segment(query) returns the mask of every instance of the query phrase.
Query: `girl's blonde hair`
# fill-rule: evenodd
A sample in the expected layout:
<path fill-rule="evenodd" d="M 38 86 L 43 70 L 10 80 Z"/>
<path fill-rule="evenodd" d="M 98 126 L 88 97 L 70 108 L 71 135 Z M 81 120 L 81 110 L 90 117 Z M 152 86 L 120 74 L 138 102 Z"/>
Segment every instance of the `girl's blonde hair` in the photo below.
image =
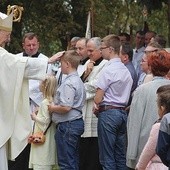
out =
<path fill-rule="evenodd" d="M 53 101 L 55 94 L 57 86 L 57 81 L 56 77 L 52 76 L 49 76 L 42 82 L 43 86 L 42 92 L 44 97 L 45 98 L 46 98 L 51 102 Z"/>

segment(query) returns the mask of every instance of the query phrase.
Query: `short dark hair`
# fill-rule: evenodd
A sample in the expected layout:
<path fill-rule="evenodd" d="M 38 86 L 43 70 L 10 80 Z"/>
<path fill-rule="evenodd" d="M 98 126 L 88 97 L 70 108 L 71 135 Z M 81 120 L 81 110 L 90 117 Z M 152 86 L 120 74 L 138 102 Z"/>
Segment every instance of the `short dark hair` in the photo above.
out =
<path fill-rule="evenodd" d="M 28 32 L 30 33 L 26 33 L 23 38 L 22 42 L 24 43 L 26 38 L 29 38 L 27 39 L 31 40 L 35 37 L 38 41 L 38 37 L 37 34 L 36 34 L 32 32 Z"/>
<path fill-rule="evenodd" d="M 158 100 L 158 105 L 159 107 L 163 106 L 165 109 L 165 114 L 169 112 L 170 112 L 170 90 L 166 90 L 158 94 L 158 98 L 157 102 Z"/>
<path fill-rule="evenodd" d="M 165 85 L 161 86 L 157 89 L 157 93 L 156 91 L 157 94 L 167 91 L 167 90 L 170 91 L 170 84 Z"/>
<path fill-rule="evenodd" d="M 123 32 L 118 35 L 120 36 L 125 36 L 126 37 L 126 41 L 130 41 L 130 35 L 128 33 L 124 32 Z"/>
<path fill-rule="evenodd" d="M 153 37 L 155 37 L 157 33 L 154 31 L 150 31 L 152 30 L 148 31 L 144 34 L 148 34 L 149 33 L 153 35 Z"/>
<path fill-rule="evenodd" d="M 120 50 L 120 44 L 121 46 L 120 41 L 120 40 L 118 36 L 113 34 L 109 34 L 111 35 L 108 35 L 102 39 L 102 42 L 104 42 L 106 46 L 111 47 L 113 47 L 115 52 L 119 54 Z"/>
<path fill-rule="evenodd" d="M 160 44 L 162 48 L 165 48 L 166 46 L 166 40 L 164 36 L 162 35 L 156 35 L 154 39 L 154 41 L 158 42 L 158 44 Z"/>
<path fill-rule="evenodd" d="M 129 44 L 131 43 L 126 42 L 124 43 L 122 43 L 121 53 L 123 54 L 127 54 L 129 58 L 130 61 L 132 61 L 133 55 L 133 49 L 131 45 Z"/>
<path fill-rule="evenodd" d="M 145 32 L 141 30 L 140 30 L 136 32 L 136 36 L 138 34 L 144 36 L 145 36 Z"/>

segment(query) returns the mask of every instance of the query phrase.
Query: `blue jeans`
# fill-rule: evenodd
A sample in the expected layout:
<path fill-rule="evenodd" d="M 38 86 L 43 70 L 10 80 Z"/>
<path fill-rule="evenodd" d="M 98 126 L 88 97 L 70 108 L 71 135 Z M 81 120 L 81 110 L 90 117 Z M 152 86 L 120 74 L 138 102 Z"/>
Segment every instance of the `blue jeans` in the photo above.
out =
<path fill-rule="evenodd" d="M 78 153 L 80 136 L 83 134 L 84 130 L 84 122 L 82 118 L 80 119 L 79 119 L 72 121 L 63 122 L 58 124 L 56 129 L 55 138 L 57 149 L 58 164 L 60 168 L 60 170 L 78 170 L 79 168 L 79 155 Z"/>
<path fill-rule="evenodd" d="M 98 134 L 99 152 L 99 156 L 100 162 L 103 168 L 103 170 L 126 170 L 126 134 L 127 130 L 126 126 L 127 120 L 127 115 L 125 111 L 116 109 L 110 109 L 99 113 L 98 118 Z"/>

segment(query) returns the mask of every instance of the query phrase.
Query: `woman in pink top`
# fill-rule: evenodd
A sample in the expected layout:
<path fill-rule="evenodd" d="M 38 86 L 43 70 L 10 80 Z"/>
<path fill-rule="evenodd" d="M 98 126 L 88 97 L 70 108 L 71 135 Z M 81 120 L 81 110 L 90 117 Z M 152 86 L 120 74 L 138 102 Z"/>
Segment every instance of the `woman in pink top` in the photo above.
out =
<path fill-rule="evenodd" d="M 156 148 L 158 137 L 159 130 L 160 126 L 160 120 L 163 116 L 165 111 L 162 107 L 160 103 L 160 95 L 161 93 L 167 91 L 165 90 L 170 90 L 170 89 L 168 89 L 170 86 L 165 86 L 167 85 L 159 87 L 157 91 L 158 99 L 157 98 L 159 113 L 160 119 L 153 125 L 151 130 L 150 135 L 146 144 L 140 156 L 137 164 L 135 170 L 169 170 L 167 169 L 169 168 L 164 165 L 159 157 L 156 153 Z"/>

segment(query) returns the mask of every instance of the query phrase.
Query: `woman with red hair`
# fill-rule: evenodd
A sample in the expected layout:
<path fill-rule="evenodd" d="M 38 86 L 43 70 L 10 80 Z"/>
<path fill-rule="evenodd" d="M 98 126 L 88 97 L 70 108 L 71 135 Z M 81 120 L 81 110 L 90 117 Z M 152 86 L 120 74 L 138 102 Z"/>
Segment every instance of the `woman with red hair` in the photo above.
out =
<path fill-rule="evenodd" d="M 170 53 L 166 51 L 162 50 L 161 51 L 157 51 L 153 52 L 148 55 L 148 64 L 150 67 L 152 74 L 155 76 L 165 77 L 168 73 L 170 69 Z"/>
<path fill-rule="evenodd" d="M 135 167 L 138 161 L 140 155 L 148 139 L 150 131 L 152 126 L 156 121 L 159 118 L 157 105 L 156 101 L 157 95 L 156 97 L 156 92 L 159 87 L 168 84 L 170 84 L 170 79 L 169 81 L 166 77 L 170 69 L 170 53 L 167 52 L 162 50 L 156 50 L 158 51 L 154 51 L 147 54 L 148 60 L 148 64 L 152 74 L 154 75 L 153 80 L 149 82 L 138 87 L 135 92 L 132 101 L 128 118 L 127 130 L 128 136 L 127 158 L 127 166 L 131 169 L 135 169 Z"/>

